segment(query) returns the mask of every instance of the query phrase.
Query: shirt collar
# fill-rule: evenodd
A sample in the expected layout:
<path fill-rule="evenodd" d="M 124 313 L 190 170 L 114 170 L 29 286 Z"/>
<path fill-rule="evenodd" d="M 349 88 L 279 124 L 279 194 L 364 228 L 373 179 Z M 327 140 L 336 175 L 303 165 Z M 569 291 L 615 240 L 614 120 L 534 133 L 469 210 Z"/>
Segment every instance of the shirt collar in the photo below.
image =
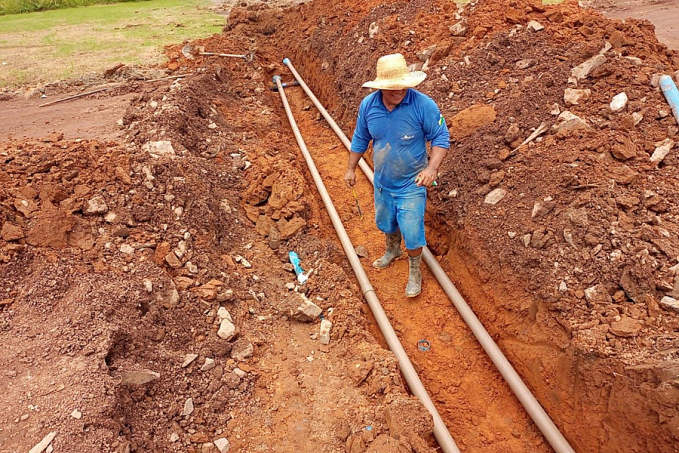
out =
<path fill-rule="evenodd" d="M 406 94 L 403 99 L 396 107 L 398 107 L 401 105 L 408 105 L 412 100 L 413 93 L 411 88 L 408 88 Z M 386 111 L 386 107 L 384 104 L 382 97 L 382 91 L 378 89 L 380 104 Z"/>

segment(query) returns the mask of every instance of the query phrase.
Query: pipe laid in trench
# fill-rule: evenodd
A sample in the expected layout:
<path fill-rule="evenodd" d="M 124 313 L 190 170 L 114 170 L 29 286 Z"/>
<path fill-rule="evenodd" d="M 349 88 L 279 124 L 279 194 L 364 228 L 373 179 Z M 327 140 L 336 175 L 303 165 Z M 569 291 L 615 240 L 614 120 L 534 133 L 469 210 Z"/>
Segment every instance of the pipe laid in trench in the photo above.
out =
<path fill-rule="evenodd" d="M 445 453 L 460 453 L 460 452 L 420 379 L 388 319 L 361 264 L 349 237 L 335 208 L 320 175 L 308 150 L 292 113 L 279 76 L 274 76 L 273 80 L 276 85 L 293 132 L 333 225 L 338 235 L 343 248 L 361 288 L 362 292 L 389 347 L 396 357 L 400 368 L 411 391 L 422 403 L 433 417 L 435 438 Z"/>
<path fill-rule="evenodd" d="M 437 280 L 477 339 L 523 406 L 556 453 L 575 453 L 572 447 L 528 388 L 472 310 L 463 298 L 432 253 L 426 246 L 423 250 L 423 259 Z M 351 144 L 346 136 L 303 80 L 287 57 L 282 61 L 289 69 L 306 93 L 348 150 L 350 152 Z M 361 169 L 372 183 L 374 178 L 373 172 L 362 158 L 359 164 Z"/>

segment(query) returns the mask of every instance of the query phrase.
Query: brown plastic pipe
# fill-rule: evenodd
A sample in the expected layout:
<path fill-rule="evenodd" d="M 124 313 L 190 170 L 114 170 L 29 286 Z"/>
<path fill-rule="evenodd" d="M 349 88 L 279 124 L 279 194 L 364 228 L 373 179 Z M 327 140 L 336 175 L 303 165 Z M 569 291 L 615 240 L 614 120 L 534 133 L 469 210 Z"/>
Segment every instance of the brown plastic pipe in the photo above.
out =
<path fill-rule="evenodd" d="M 576 453 L 528 388 L 454 285 L 432 253 L 426 246 L 423 250 L 423 259 L 437 280 L 477 339 L 523 406 L 556 453 Z M 288 58 L 282 61 L 292 73 L 306 93 L 340 139 L 346 148 L 350 151 L 350 142 L 346 136 L 306 84 L 300 76 Z M 372 183 L 374 178 L 372 170 L 362 158 L 359 164 L 361 169 Z"/>
<path fill-rule="evenodd" d="M 361 290 L 390 349 L 396 356 L 402 373 L 411 391 L 422 403 L 432 415 L 434 423 L 434 434 L 444 453 L 460 453 L 460 452 L 420 379 L 388 319 L 361 264 L 360 260 L 336 210 L 299 130 L 286 97 L 280 76 L 274 76 L 273 81 L 277 86 L 285 111 L 298 144 L 333 225 L 337 233 L 345 253 L 360 285 Z"/>

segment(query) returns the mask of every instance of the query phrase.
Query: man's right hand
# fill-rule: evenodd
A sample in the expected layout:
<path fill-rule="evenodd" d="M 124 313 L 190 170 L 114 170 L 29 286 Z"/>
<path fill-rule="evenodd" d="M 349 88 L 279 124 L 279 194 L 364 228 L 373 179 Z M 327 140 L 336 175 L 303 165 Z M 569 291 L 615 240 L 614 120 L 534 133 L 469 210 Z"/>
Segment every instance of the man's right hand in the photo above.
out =
<path fill-rule="evenodd" d="M 355 170 L 348 169 L 346 173 L 345 174 L 344 179 L 348 187 L 353 187 L 356 183 L 356 177 Z"/>

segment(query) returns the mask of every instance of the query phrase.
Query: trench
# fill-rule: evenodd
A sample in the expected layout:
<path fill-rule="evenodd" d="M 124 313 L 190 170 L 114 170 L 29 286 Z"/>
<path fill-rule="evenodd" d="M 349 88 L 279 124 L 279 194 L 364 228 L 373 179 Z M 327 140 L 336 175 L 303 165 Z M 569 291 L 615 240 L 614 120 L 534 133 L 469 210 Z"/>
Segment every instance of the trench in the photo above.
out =
<path fill-rule="evenodd" d="M 363 217 L 361 217 L 351 190 L 346 187 L 342 179 L 346 163 L 346 151 L 335 135 L 325 123 L 317 120 L 317 113 L 301 90 L 296 88 L 285 90 L 299 127 L 354 245 L 367 247 L 368 256 L 362 260 L 364 267 L 399 337 L 450 431 L 461 450 L 498 452 L 505 451 L 552 451 L 549 446 L 482 349 L 429 271 L 425 270 L 422 294 L 414 300 L 406 298 L 403 293 L 407 277 L 407 260 L 402 258 L 385 270 L 376 270 L 368 264 L 383 253 L 383 236 L 374 225 L 373 192 L 371 183 L 362 174 L 355 188 Z M 335 240 L 335 233 L 328 219 L 321 215 L 319 233 L 327 238 Z M 419 351 L 416 343 L 424 338 L 432 344 L 430 351 Z M 381 334 L 375 323 L 370 323 L 374 338 L 381 338 Z"/>

